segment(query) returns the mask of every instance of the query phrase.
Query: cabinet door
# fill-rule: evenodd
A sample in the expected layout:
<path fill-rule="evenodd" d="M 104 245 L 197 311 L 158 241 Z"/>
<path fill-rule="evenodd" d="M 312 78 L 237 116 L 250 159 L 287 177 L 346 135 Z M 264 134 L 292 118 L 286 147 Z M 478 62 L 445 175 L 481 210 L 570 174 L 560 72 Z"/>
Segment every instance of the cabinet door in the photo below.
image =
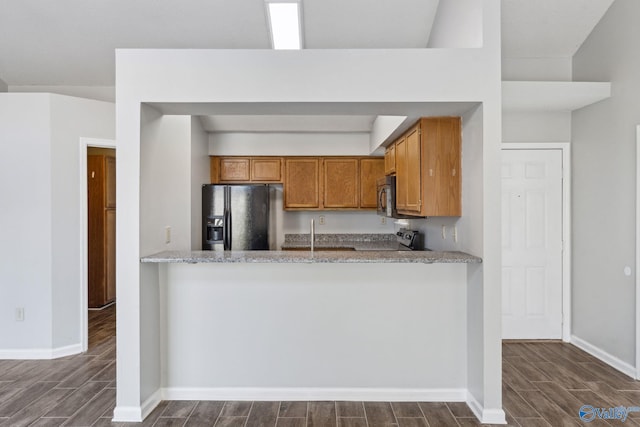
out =
<path fill-rule="evenodd" d="M 407 154 L 406 138 L 404 137 L 396 141 L 395 145 L 396 169 L 396 209 L 400 211 L 405 210 L 407 205 L 408 177 Z"/>
<path fill-rule="evenodd" d="M 387 148 L 385 152 L 384 163 L 384 169 L 385 175 L 391 175 L 396 173 L 396 149 L 395 144 L 393 144 Z"/>
<path fill-rule="evenodd" d="M 461 123 L 458 117 L 434 118 L 422 119 L 422 127 L 423 131 L 422 138 L 425 149 L 424 159 L 425 159 L 423 180 L 424 188 L 423 214 L 429 216 L 461 216 L 461 175 L 460 171 L 461 143 Z"/>
<path fill-rule="evenodd" d="M 406 134 L 406 180 L 406 204 L 404 209 L 410 212 L 420 213 L 422 201 L 422 164 L 421 160 L 422 154 L 420 135 L 420 129 L 417 125 Z"/>
<path fill-rule="evenodd" d="M 324 189 L 323 208 L 357 208 L 359 205 L 359 163 L 357 158 L 325 158 L 323 162 L 324 182 Z"/>
<path fill-rule="evenodd" d="M 386 156 L 384 159 L 380 158 L 362 159 L 360 161 L 360 208 L 368 208 L 377 209 L 377 180 L 385 176 Z"/>
<path fill-rule="evenodd" d="M 253 158 L 250 160 L 251 172 L 251 182 L 282 182 L 281 169 L 282 162 L 280 158 Z"/>
<path fill-rule="evenodd" d="M 223 182 L 234 182 L 232 181 L 246 182 L 250 181 L 250 163 L 249 158 L 220 158 L 220 181 Z"/>
<path fill-rule="evenodd" d="M 283 188 L 285 209 L 316 209 L 320 208 L 320 159 L 316 158 L 287 158 L 285 161 L 285 178 Z"/>
<path fill-rule="evenodd" d="M 443 187 L 441 195 L 446 202 L 446 216 L 461 216 L 461 120 L 457 117 L 443 119 L 441 126 L 441 133 L 442 143 L 440 149 L 444 156 L 447 160 L 443 168 L 443 176 L 446 180 L 446 184 Z"/>

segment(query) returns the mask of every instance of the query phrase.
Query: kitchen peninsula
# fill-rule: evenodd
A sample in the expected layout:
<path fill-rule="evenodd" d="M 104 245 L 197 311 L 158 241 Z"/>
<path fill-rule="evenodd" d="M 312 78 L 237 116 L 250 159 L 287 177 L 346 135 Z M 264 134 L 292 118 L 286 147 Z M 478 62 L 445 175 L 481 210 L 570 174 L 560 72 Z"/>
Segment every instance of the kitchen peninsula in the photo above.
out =
<path fill-rule="evenodd" d="M 168 251 L 141 258 L 144 271 L 156 270 L 160 291 L 161 346 L 163 381 L 162 395 L 167 399 L 325 400 L 467 401 L 467 315 L 467 274 L 481 265 L 481 258 L 459 252 L 415 251 L 329 251 Z"/>

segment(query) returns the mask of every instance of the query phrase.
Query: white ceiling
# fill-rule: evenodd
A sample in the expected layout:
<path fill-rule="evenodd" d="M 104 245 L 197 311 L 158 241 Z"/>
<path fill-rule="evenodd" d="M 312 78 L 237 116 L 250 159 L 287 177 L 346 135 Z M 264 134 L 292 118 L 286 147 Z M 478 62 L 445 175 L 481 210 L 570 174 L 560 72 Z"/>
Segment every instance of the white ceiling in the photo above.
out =
<path fill-rule="evenodd" d="M 113 86 L 115 78 L 114 48 L 201 48 L 270 49 L 270 38 L 263 0 L 0 0 L 0 78 L 10 86 L 30 85 Z M 427 46 L 433 22 L 437 19 L 438 0 L 300 0 L 302 4 L 304 48 L 418 48 Z M 571 57 L 614 0 L 502 0 L 502 23 L 503 57 Z M 302 131 L 361 132 L 373 123 L 375 112 L 365 112 L 357 116 L 328 112 L 313 116 L 261 116 L 254 111 L 249 117 L 240 110 L 203 118 L 203 123 L 209 131 Z"/>

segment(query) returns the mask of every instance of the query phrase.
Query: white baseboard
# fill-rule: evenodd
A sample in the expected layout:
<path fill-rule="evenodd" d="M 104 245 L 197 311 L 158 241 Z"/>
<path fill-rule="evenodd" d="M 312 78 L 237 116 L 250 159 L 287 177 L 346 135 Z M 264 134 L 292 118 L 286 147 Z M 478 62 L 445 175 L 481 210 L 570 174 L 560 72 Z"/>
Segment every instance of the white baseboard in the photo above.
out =
<path fill-rule="evenodd" d="M 222 388 L 188 388 L 170 387 L 162 389 L 162 398 L 166 400 L 248 400 L 271 401 L 294 401 L 333 400 L 356 401 L 405 401 L 438 402 L 446 401 L 453 402 L 465 402 L 467 398 L 467 389 L 412 389 L 346 388 Z"/>
<path fill-rule="evenodd" d="M 54 359 L 82 353 L 82 344 L 78 343 L 79 344 L 75 344 L 63 347 L 56 348 L 52 350 L 52 358 Z"/>
<path fill-rule="evenodd" d="M 0 350 L 0 360 L 12 359 L 13 360 L 46 360 L 59 358 L 82 353 L 82 345 L 78 343 L 72 345 L 49 349 L 14 349 Z"/>
<path fill-rule="evenodd" d="M 146 418 L 160 403 L 163 399 L 163 389 L 158 389 L 147 399 L 142 403 L 141 408 L 141 413 L 142 419 Z"/>
<path fill-rule="evenodd" d="M 156 408 L 163 398 L 162 389 L 158 389 L 139 407 L 128 406 L 130 407 L 117 406 L 115 407 L 112 422 L 141 422 Z"/>
<path fill-rule="evenodd" d="M 636 374 L 636 368 L 586 341 L 572 334 L 571 339 L 571 343 L 576 346 L 626 375 L 630 376 L 631 378 L 635 378 Z"/>
<path fill-rule="evenodd" d="M 131 407 L 115 406 L 112 422 L 140 422 L 143 420 L 141 407 Z"/>
<path fill-rule="evenodd" d="M 485 409 L 475 398 L 471 393 L 468 393 L 466 401 L 467 404 L 471 410 L 481 423 L 486 424 L 506 424 L 506 415 L 503 409 Z"/>

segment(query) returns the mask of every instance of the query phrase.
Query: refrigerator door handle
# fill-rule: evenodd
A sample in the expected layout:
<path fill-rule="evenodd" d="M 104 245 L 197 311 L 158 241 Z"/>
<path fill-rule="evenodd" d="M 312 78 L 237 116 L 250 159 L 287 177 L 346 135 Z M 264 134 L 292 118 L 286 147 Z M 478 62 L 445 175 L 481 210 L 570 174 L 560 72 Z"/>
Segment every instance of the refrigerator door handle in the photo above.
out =
<path fill-rule="evenodd" d="M 225 206 L 224 211 L 224 250 L 231 250 L 231 221 L 232 223 L 231 214 L 231 208 L 230 210 L 231 202 L 231 192 L 229 187 L 225 187 L 224 196 L 224 202 Z"/>
<path fill-rule="evenodd" d="M 225 209 L 224 214 L 224 225 L 223 242 L 224 250 L 229 250 L 230 248 L 230 213 L 228 209 Z"/>

